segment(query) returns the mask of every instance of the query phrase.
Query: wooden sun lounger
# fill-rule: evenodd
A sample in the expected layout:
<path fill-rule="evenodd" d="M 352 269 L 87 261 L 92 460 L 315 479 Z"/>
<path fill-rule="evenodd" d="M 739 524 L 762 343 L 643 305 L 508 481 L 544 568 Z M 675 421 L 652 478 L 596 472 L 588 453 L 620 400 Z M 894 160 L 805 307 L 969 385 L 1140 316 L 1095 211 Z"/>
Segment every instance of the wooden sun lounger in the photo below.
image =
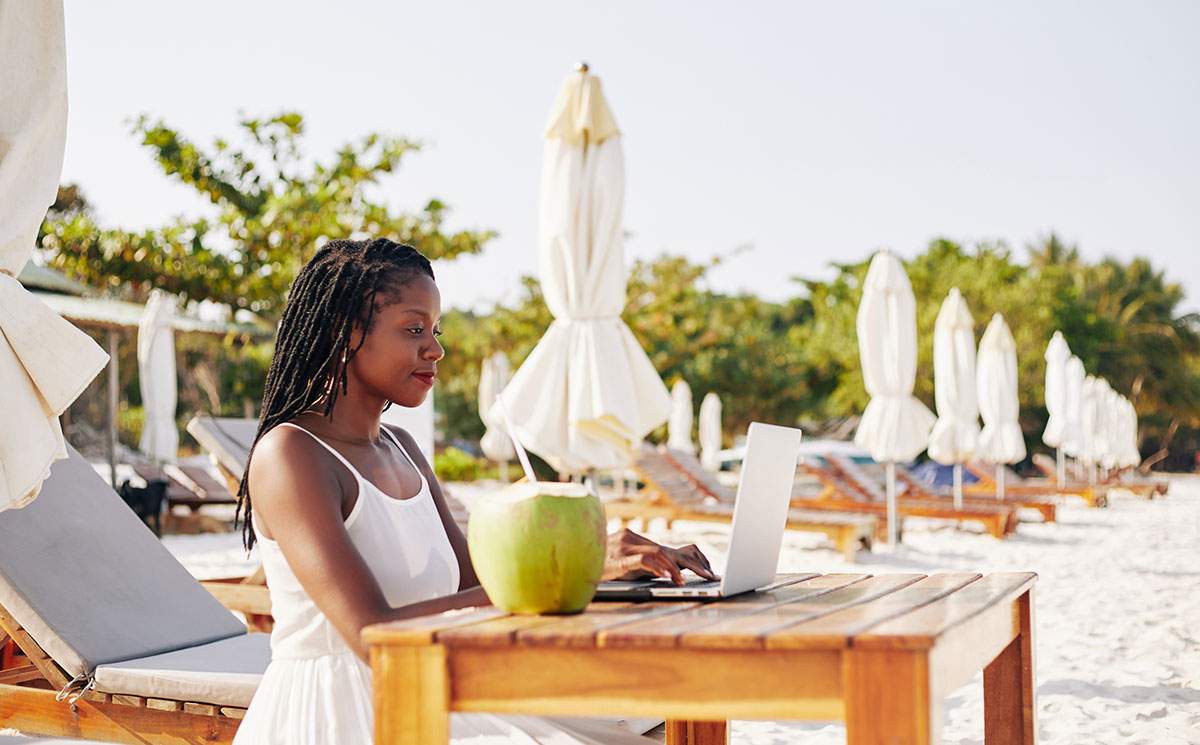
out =
<path fill-rule="evenodd" d="M 1169 481 L 1164 479 L 1138 478 L 1131 480 L 1125 476 L 1119 475 L 1115 478 L 1099 481 L 1095 484 L 1089 484 L 1086 477 L 1077 468 L 1073 468 L 1068 464 L 1067 475 L 1070 480 L 1068 485 L 1078 489 L 1102 490 L 1106 487 L 1123 488 L 1141 496 L 1152 498 L 1157 495 L 1165 495 L 1169 489 Z M 1042 453 L 1037 453 L 1032 456 L 1033 465 L 1046 477 L 1045 482 L 1054 486 L 1057 477 L 1056 464 L 1053 459 Z M 1074 489 L 1069 493 L 1075 493 Z"/>
<path fill-rule="evenodd" d="M 1083 499 L 1089 507 L 1103 507 L 1107 505 L 1107 490 L 1097 485 L 1090 485 L 1076 481 L 1069 481 L 1059 488 L 1053 479 L 1043 480 L 1025 479 L 1010 469 L 1006 474 L 1005 495 L 1026 496 L 1074 496 Z M 976 484 L 964 486 L 964 493 L 994 494 L 997 487 L 994 468 L 975 462 L 969 461 L 963 466 L 979 480 Z M 1035 454 L 1033 458 L 1036 465 L 1039 456 Z"/>
<path fill-rule="evenodd" d="M 1015 531 L 1018 521 L 1015 509 L 1002 505 L 965 505 L 961 511 L 942 500 L 926 500 L 900 495 L 897 499 L 897 511 L 901 517 L 926 517 L 981 524 L 988 533 L 1000 540 Z M 813 464 L 805 464 L 809 471 L 827 486 L 825 498 L 812 501 L 828 504 L 831 509 L 850 509 L 856 504 L 858 509 L 876 514 L 886 514 L 886 506 L 879 488 L 868 483 L 865 477 L 860 477 L 845 463 L 838 465 L 838 456 L 827 456 L 823 459 L 827 465 L 825 469 Z"/>
<path fill-rule="evenodd" d="M 128 510 L 78 453 L 72 450 L 67 460 L 56 463 L 37 500 L 25 509 L 0 514 L 0 636 L 9 638 L 0 657 L 0 729 L 11 727 L 30 735 L 95 739 L 107 742 L 165 745 L 231 742 L 270 655 L 266 635 L 251 635 L 202 589 Z M 76 551 L 48 553 L 66 542 Z"/>
<path fill-rule="evenodd" d="M 1056 521 L 1056 503 L 1050 499 L 1007 492 L 1006 483 L 1006 495 L 1001 499 L 994 491 L 990 492 L 983 490 L 972 492 L 964 488 L 964 496 L 963 505 L 982 506 L 988 504 L 1002 504 L 1035 510 L 1041 515 L 1043 521 L 1048 523 Z M 953 507 L 953 497 L 932 492 L 929 488 L 905 468 L 898 466 L 896 470 L 897 479 L 906 487 L 906 494 L 923 499 L 932 499 L 946 501 Z"/>
<path fill-rule="evenodd" d="M 692 478 L 674 454 L 659 450 L 645 443 L 633 468 L 646 487 L 643 498 L 610 500 L 604 504 L 610 518 L 617 519 L 623 524 L 635 519 L 647 520 L 661 518 L 670 526 L 676 520 L 728 523 L 732 518 L 734 496 L 714 479 L 707 486 Z M 871 515 L 836 513 L 791 508 L 787 525 L 789 529 L 825 534 L 847 561 L 853 562 L 859 547 L 870 548 L 876 533 L 876 521 Z"/>

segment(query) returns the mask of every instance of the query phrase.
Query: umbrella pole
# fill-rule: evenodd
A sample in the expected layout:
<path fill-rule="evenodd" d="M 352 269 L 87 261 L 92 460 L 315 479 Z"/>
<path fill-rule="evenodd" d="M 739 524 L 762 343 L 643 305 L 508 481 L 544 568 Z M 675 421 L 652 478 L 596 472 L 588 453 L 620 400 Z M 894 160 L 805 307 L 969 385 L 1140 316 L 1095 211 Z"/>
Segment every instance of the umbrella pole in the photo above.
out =
<path fill-rule="evenodd" d="M 953 467 L 953 489 L 954 505 L 956 510 L 961 510 L 963 497 L 962 484 L 962 464 L 956 462 Z"/>
<path fill-rule="evenodd" d="M 1060 489 L 1064 487 L 1066 479 L 1065 478 L 1065 469 L 1066 467 L 1065 454 L 1060 446 L 1059 448 L 1056 448 L 1056 469 L 1057 485 Z"/>
<path fill-rule="evenodd" d="M 996 466 L 997 498 L 998 499 L 1003 499 L 1005 495 L 1005 473 L 1004 464 L 998 463 Z"/>
<path fill-rule="evenodd" d="M 888 461 L 886 465 L 887 518 L 888 522 L 887 528 L 889 545 L 894 547 L 897 543 L 898 529 L 896 499 L 897 501 L 896 488 L 895 463 Z"/>
<path fill-rule="evenodd" d="M 117 331 L 109 328 L 107 336 L 110 360 L 108 374 L 108 412 L 107 452 L 110 471 L 110 482 L 113 489 L 117 490 L 116 459 L 117 429 L 117 422 L 119 391 L 118 344 Z"/>

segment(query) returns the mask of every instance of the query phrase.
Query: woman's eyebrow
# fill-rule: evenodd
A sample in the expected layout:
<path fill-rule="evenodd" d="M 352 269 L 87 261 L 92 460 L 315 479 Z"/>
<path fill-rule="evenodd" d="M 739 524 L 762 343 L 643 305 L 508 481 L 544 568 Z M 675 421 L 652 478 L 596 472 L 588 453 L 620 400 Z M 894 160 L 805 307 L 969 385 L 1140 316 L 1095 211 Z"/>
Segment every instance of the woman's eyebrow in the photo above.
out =
<path fill-rule="evenodd" d="M 403 313 L 415 315 L 427 320 L 431 318 L 431 315 L 425 310 L 418 308 L 413 308 L 402 308 L 399 310 Z"/>

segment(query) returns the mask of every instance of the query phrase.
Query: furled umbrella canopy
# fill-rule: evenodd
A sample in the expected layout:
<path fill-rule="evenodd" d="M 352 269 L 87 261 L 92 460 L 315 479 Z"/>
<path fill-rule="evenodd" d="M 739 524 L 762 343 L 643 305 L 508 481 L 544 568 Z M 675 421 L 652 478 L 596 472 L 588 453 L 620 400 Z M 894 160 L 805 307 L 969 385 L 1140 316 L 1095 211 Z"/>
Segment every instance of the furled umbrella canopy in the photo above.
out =
<path fill-rule="evenodd" d="M 583 71 L 568 76 L 553 107 L 545 136 L 539 215 L 539 276 L 545 301 L 555 320 L 515 374 L 502 396 L 521 442 L 560 471 L 579 472 L 592 468 L 616 468 L 628 465 L 640 440 L 669 417 L 672 402 L 664 384 L 620 315 L 625 304 L 626 276 L 623 254 L 624 167 L 621 137 L 602 93 L 599 79 Z"/>
<path fill-rule="evenodd" d="M 1068 430 L 1068 380 L 1067 367 L 1071 354 L 1068 344 L 1060 331 L 1055 331 L 1045 351 L 1046 370 L 1044 390 L 1045 403 L 1048 414 L 1048 421 L 1042 437 L 1043 442 L 1050 447 L 1061 448 Z"/>
<path fill-rule="evenodd" d="M 865 386 L 871 398 L 855 434 L 855 443 L 867 451 L 878 462 L 902 462 L 911 460 L 924 450 L 936 417 L 912 393 L 916 371 L 916 338 L 915 301 L 909 280 L 899 260 L 891 252 L 881 251 L 873 257 L 865 279 L 863 293 L 857 312 L 857 335 Z"/>
<path fill-rule="evenodd" d="M 899 260 L 889 252 L 881 251 L 875 255 L 868 269 L 857 314 L 857 336 L 865 386 L 871 398 L 856 431 L 855 443 L 869 452 L 875 460 L 886 463 L 888 544 L 894 545 L 898 538 L 897 490 L 895 480 L 895 462 L 909 461 L 925 449 L 935 417 L 912 393 L 916 370 L 916 338 L 915 301 L 909 280 Z"/>
<path fill-rule="evenodd" d="M 54 461 L 68 456 L 58 417 L 104 367 L 109 357 L 87 336 L 26 291 L 15 278 L 33 253 L 38 230 L 49 206 L 54 202 L 62 165 L 66 131 L 67 93 L 63 3 L 49 0 L 42 2 L 0 1 L 0 387 L 4 422 L 0 430 L 0 510 L 23 506 L 35 498 Z"/>
<path fill-rule="evenodd" d="M 177 300 L 174 296 L 156 289 L 151 294 L 139 325 L 137 343 L 139 382 L 143 404 L 144 422 L 139 445 L 141 452 L 159 461 L 171 461 L 177 457 L 179 437 L 175 419 L 177 392 L 175 344 L 173 323 L 176 313 Z"/>
<path fill-rule="evenodd" d="M 935 322 L 933 347 L 934 365 L 935 400 L 938 418 L 929 437 L 928 450 L 930 458 L 945 465 L 961 464 L 973 456 L 976 449 L 979 433 L 975 372 L 976 354 L 973 319 L 958 288 L 952 288 L 941 306 Z"/>
<path fill-rule="evenodd" d="M 1062 448 L 1064 453 L 1073 458 L 1080 458 L 1083 447 L 1083 427 L 1082 423 L 1083 407 L 1083 388 L 1086 377 L 1086 373 L 1082 361 L 1076 356 L 1070 355 L 1065 367 L 1065 414 L 1066 422 L 1062 436 Z"/>
<path fill-rule="evenodd" d="M 720 465 L 719 453 L 722 446 L 722 427 L 721 423 L 722 405 L 719 396 L 714 392 L 709 391 L 705 396 L 701 403 L 699 414 L 699 440 L 701 451 L 701 463 L 704 468 L 714 471 L 719 469 Z"/>
<path fill-rule="evenodd" d="M 671 388 L 672 407 L 668 421 L 668 448 L 682 451 L 691 454 L 695 454 L 695 446 L 691 437 L 692 424 L 694 419 L 693 412 L 693 404 L 690 386 L 684 380 L 680 379 Z"/>
<path fill-rule="evenodd" d="M 497 397 L 508 383 L 510 375 L 510 369 L 508 359 L 504 353 L 498 351 L 483 360 L 479 386 L 479 415 L 485 426 L 485 432 L 480 441 L 480 447 L 484 455 L 492 461 L 503 462 L 513 460 L 516 456 L 512 440 L 504 430 L 503 420 L 493 411 Z"/>
<path fill-rule="evenodd" d="M 1142 460 L 1138 440 L 1138 417 L 1136 409 L 1131 401 L 1123 398 L 1124 408 L 1124 439 L 1126 456 L 1123 463 L 1125 467 L 1135 468 L 1140 465 Z"/>
<path fill-rule="evenodd" d="M 1098 408 L 1101 395 L 1100 380 L 1090 375 L 1085 378 L 1081 391 L 1081 435 L 1079 441 L 1079 453 L 1077 457 L 1086 464 L 1090 466 L 1098 462 L 1102 447 L 1097 441 L 1097 432 L 1099 416 Z"/>
<path fill-rule="evenodd" d="M 979 348 L 977 366 L 977 389 L 983 425 L 979 441 L 979 456 L 989 463 L 1000 464 L 1016 463 L 1025 457 L 1026 449 L 1019 423 L 1019 407 L 1016 352 L 1015 341 L 1001 313 L 993 316 L 982 337 Z"/>

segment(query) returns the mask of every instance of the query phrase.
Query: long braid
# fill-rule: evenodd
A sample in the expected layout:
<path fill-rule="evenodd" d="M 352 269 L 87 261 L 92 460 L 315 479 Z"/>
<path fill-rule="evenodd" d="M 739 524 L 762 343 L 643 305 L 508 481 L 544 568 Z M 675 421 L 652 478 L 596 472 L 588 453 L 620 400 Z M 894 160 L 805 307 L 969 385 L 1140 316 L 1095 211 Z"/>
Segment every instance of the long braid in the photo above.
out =
<path fill-rule="evenodd" d="M 249 484 L 249 463 L 259 441 L 268 431 L 320 405 L 322 414 L 329 417 L 339 396 L 347 391 L 347 366 L 363 343 L 373 321 L 378 301 L 393 293 L 418 274 L 434 277 L 430 262 L 414 248 L 383 238 L 369 241 L 335 240 L 324 245 L 300 271 L 290 290 L 278 329 L 273 357 L 266 378 L 258 428 L 238 490 L 235 522 L 242 521 L 244 546 L 250 551 L 255 542 Z M 364 331 L 354 344 L 355 327 Z"/>

